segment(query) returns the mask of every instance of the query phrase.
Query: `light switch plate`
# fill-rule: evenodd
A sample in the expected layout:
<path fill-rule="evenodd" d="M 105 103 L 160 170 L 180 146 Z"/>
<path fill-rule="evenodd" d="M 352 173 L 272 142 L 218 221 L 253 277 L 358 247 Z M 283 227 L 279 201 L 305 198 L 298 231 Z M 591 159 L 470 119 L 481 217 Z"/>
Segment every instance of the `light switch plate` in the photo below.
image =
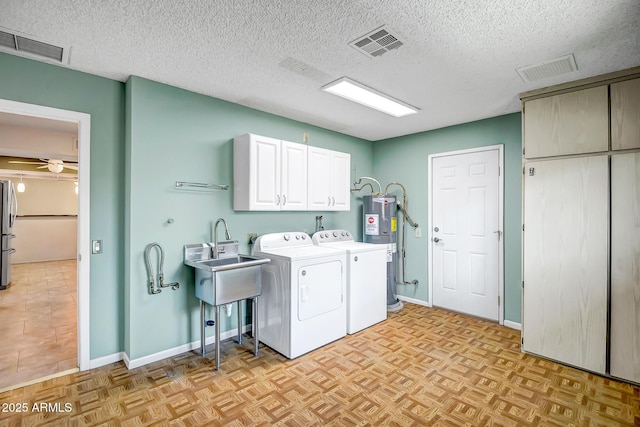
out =
<path fill-rule="evenodd" d="M 103 241 L 101 240 L 92 240 L 92 254 L 101 254 L 103 251 Z"/>

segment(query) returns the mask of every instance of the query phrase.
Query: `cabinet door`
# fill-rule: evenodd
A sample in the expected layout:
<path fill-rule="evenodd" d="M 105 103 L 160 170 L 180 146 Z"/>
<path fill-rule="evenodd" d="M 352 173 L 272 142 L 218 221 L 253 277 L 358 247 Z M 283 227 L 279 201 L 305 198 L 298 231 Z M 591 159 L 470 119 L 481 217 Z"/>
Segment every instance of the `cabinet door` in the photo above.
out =
<path fill-rule="evenodd" d="M 616 83 L 611 85 L 611 138 L 613 150 L 637 148 L 640 148 L 640 79 L 635 79 Z"/>
<path fill-rule="evenodd" d="M 523 119 L 525 158 L 532 158 L 582 153 L 592 153 L 608 150 L 609 136 L 609 129 L 608 86 L 602 86 L 533 100 L 525 102 Z"/>
<path fill-rule="evenodd" d="M 592 156 L 587 157 L 531 162 L 525 164 L 523 254 L 524 258 L 523 321 L 523 350 L 599 373 L 604 373 L 606 358 L 608 258 L 608 156 Z"/>
<path fill-rule="evenodd" d="M 281 161 L 280 163 L 281 153 L 280 140 L 253 135 L 251 137 L 251 151 L 249 169 L 251 175 L 249 193 L 250 191 L 250 209 L 255 210 L 279 210 L 281 180 Z"/>
<path fill-rule="evenodd" d="M 610 369 L 611 375 L 640 384 L 640 153 L 612 155 L 611 186 L 611 294 Z"/>
<path fill-rule="evenodd" d="M 330 210 L 331 206 L 332 172 L 332 155 L 330 150 L 314 147 L 308 147 L 308 210 Z"/>
<path fill-rule="evenodd" d="M 331 208 L 334 210 L 350 210 L 350 204 L 351 194 L 350 187 L 351 183 L 350 176 L 350 153 L 334 152 L 332 159 L 332 172 L 331 176 L 332 182 L 332 191 L 331 189 L 332 204 Z"/>
<path fill-rule="evenodd" d="M 282 182 L 280 205 L 282 210 L 306 210 L 307 206 L 307 146 L 300 144 L 284 141 L 282 141 L 281 149 L 282 153 L 282 165 L 281 184 Z"/>

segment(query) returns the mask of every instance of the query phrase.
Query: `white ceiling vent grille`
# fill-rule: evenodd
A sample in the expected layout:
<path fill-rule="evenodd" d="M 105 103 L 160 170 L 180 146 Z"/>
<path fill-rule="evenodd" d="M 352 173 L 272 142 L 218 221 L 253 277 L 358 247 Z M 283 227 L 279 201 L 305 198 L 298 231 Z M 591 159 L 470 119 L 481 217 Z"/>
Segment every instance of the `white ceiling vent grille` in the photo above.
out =
<path fill-rule="evenodd" d="M 69 48 L 59 46 L 35 37 L 4 28 L 0 27 L 0 51 L 17 54 L 35 59 L 51 61 L 63 64 L 68 64 L 68 56 Z"/>
<path fill-rule="evenodd" d="M 391 50 L 398 48 L 404 44 L 397 35 L 387 28 L 383 26 L 349 43 L 349 45 L 370 58 L 378 57 Z"/>
<path fill-rule="evenodd" d="M 571 72 L 577 71 L 577 67 L 573 53 L 565 56 L 538 64 L 517 68 L 516 70 L 524 82 L 533 82 Z"/>

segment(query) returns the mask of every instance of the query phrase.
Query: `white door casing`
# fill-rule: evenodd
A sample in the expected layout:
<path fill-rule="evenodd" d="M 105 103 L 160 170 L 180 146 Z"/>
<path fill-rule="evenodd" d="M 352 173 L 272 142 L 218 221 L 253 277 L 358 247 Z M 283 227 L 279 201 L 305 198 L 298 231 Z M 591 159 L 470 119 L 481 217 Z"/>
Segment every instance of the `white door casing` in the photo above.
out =
<path fill-rule="evenodd" d="M 78 162 L 79 166 L 78 175 L 78 215 L 77 246 L 78 250 L 77 281 L 78 318 L 77 322 L 78 336 L 78 362 L 80 371 L 91 369 L 90 348 L 90 248 L 90 127 L 91 115 L 84 113 L 0 99 L 0 112 L 78 123 Z"/>
<path fill-rule="evenodd" d="M 505 319 L 502 308 L 503 294 L 503 240 L 502 236 L 503 204 L 503 181 L 502 177 L 503 147 L 499 145 L 475 149 L 444 153 L 429 156 L 429 260 L 429 292 L 432 305 L 497 321 L 502 324 Z"/>

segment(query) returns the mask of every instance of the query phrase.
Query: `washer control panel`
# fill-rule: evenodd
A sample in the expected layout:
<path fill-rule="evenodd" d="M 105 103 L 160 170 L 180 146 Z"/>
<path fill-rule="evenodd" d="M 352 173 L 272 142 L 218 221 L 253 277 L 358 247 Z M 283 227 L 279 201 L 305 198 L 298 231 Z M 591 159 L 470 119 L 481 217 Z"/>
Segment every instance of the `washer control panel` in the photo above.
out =
<path fill-rule="evenodd" d="M 283 232 L 281 233 L 272 233 L 259 236 L 256 240 L 254 249 L 260 251 L 266 249 L 313 245 L 311 238 L 307 233 L 301 232 Z"/>
<path fill-rule="evenodd" d="M 314 233 L 312 239 L 315 244 L 335 242 L 350 242 L 354 241 L 354 237 L 349 231 L 345 230 L 337 229 L 339 230 L 325 230 Z"/>

